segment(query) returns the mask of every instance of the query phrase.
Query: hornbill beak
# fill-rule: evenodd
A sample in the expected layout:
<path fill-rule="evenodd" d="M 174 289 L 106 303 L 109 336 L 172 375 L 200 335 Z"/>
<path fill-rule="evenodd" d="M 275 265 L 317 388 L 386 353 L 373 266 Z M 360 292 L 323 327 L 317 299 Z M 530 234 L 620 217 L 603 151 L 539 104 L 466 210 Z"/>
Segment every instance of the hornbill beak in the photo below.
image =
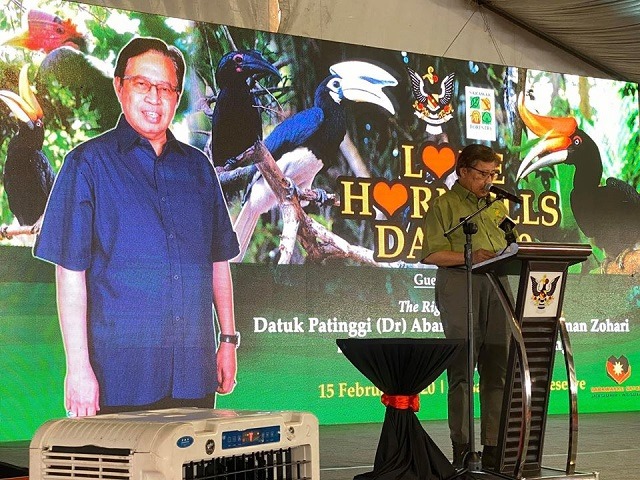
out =
<path fill-rule="evenodd" d="M 0 90 L 0 99 L 6 103 L 14 115 L 21 121 L 33 127 L 34 123 L 43 118 L 43 111 L 29 85 L 28 76 L 28 65 L 25 64 L 21 69 L 19 77 L 19 95 L 7 90 Z"/>
<path fill-rule="evenodd" d="M 3 42 L 4 45 L 15 47 L 27 48 L 30 43 L 31 38 L 28 30 L 10 38 Z"/>
<path fill-rule="evenodd" d="M 253 50 L 250 50 L 243 53 L 243 58 L 241 66 L 242 70 L 252 75 L 259 77 L 263 77 L 271 74 L 277 76 L 278 78 L 282 78 L 280 73 L 276 67 L 275 67 L 268 61 L 257 51 Z"/>
<path fill-rule="evenodd" d="M 395 109 L 389 97 L 383 92 L 383 88 L 397 85 L 397 81 L 390 73 L 378 66 L 362 61 L 346 61 L 334 65 L 330 67 L 330 72 L 335 75 L 341 77 L 341 95 L 347 99 L 356 102 L 366 102 L 378 105 L 386 110 L 393 115 L 395 113 Z"/>
<path fill-rule="evenodd" d="M 577 129 L 577 121 L 572 118 L 560 118 L 543 116 L 532 113 L 524 106 L 524 96 L 521 92 L 518 99 L 518 110 L 525 125 L 541 139 L 526 156 L 519 168 L 517 175 L 518 180 L 523 178 L 533 171 L 544 167 L 562 163 L 567 159 L 568 153 L 567 149 L 572 143 L 571 137 Z"/>

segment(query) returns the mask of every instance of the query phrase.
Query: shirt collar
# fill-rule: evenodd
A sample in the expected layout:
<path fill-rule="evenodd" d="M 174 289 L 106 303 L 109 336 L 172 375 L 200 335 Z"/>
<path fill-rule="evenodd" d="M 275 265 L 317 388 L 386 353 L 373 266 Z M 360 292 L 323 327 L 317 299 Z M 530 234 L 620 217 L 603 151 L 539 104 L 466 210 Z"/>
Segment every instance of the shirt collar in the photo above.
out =
<path fill-rule="evenodd" d="M 461 200 L 467 200 L 471 202 L 476 205 L 478 205 L 482 202 L 486 202 L 486 197 L 478 197 L 472 192 L 460 184 L 458 180 L 456 180 L 451 189 L 454 192 L 459 196 Z"/>
<path fill-rule="evenodd" d="M 116 139 L 119 152 L 125 152 L 130 150 L 142 142 L 148 145 L 148 140 L 144 139 L 139 133 L 134 130 L 128 122 L 122 113 L 114 130 L 117 132 Z M 167 131 L 167 142 L 163 151 L 169 151 L 173 149 L 183 153 L 185 150 L 183 145 L 177 140 L 169 128 Z"/>

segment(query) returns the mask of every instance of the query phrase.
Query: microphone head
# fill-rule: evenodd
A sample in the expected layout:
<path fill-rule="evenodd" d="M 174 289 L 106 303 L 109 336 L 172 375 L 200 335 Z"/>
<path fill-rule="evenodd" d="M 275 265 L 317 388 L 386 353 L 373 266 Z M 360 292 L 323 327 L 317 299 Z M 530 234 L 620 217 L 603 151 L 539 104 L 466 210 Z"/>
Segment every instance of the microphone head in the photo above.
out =
<path fill-rule="evenodd" d="M 499 228 L 505 232 L 505 239 L 508 245 L 518 242 L 517 241 L 516 235 L 513 229 L 516 225 L 515 221 L 506 214 L 504 218 L 499 225 Z"/>
<path fill-rule="evenodd" d="M 512 219 L 507 215 L 505 215 L 504 219 L 500 222 L 499 227 L 501 229 L 506 232 L 510 232 L 516 225 L 515 221 Z"/>
<path fill-rule="evenodd" d="M 519 197 L 512 193 L 505 190 L 494 185 L 492 185 L 488 188 L 490 192 L 495 194 L 499 198 L 505 198 L 515 203 L 520 204 L 523 202 Z"/>

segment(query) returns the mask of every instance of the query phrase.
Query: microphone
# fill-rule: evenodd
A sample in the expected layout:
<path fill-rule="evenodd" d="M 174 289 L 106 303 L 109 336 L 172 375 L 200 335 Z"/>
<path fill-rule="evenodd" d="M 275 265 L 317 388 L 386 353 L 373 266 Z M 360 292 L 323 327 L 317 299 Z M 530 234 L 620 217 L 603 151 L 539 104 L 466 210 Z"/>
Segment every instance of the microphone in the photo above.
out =
<path fill-rule="evenodd" d="M 515 233 L 513 229 L 516 225 L 515 221 L 507 215 L 505 217 L 499 225 L 498 224 L 499 228 L 505 232 L 505 238 L 507 242 L 507 248 L 511 244 L 516 242 L 516 237 Z"/>
<path fill-rule="evenodd" d="M 500 198 L 505 198 L 513 202 L 518 204 L 522 204 L 522 200 L 516 195 L 498 187 L 492 184 L 489 184 L 489 192 L 493 193 Z"/>

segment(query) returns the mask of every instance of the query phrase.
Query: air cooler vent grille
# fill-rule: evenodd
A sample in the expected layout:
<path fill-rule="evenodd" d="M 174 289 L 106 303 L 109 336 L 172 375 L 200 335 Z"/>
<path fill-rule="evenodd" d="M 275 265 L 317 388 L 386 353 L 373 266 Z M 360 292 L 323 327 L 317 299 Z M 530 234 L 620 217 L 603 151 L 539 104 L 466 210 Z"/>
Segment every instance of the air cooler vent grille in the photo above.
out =
<path fill-rule="evenodd" d="M 304 454 L 299 456 L 295 449 L 302 449 L 303 447 L 292 448 L 255 452 L 247 454 L 215 458 L 198 461 L 194 461 L 183 464 L 183 480 L 311 480 L 310 460 L 293 460 L 293 458 L 304 458 Z"/>
<path fill-rule="evenodd" d="M 93 447 L 83 449 L 64 447 L 53 447 L 52 449 L 43 451 L 42 456 L 42 478 L 48 480 L 92 479 L 113 480 L 130 479 L 132 456 L 123 449 L 113 449 Z"/>

